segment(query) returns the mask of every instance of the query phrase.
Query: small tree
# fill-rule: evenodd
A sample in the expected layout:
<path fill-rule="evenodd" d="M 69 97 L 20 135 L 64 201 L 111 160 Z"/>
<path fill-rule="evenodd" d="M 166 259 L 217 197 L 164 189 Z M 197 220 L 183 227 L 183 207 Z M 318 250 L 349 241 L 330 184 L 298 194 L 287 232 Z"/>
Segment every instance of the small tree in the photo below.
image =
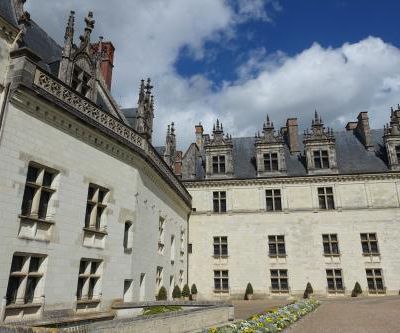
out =
<path fill-rule="evenodd" d="M 173 290 L 172 295 L 173 299 L 180 299 L 181 297 L 181 291 L 179 286 L 177 285 L 176 285 Z"/>
<path fill-rule="evenodd" d="M 163 285 L 159 290 L 158 292 L 157 299 L 159 301 L 163 300 L 167 300 L 167 292 L 165 287 Z"/>
<path fill-rule="evenodd" d="M 191 293 L 192 295 L 196 295 L 198 293 L 197 288 L 195 284 L 192 284 L 191 289 Z"/>
<path fill-rule="evenodd" d="M 253 288 L 250 282 L 247 285 L 245 292 L 245 299 L 248 300 L 252 298 L 253 292 Z"/>
<path fill-rule="evenodd" d="M 357 282 L 356 281 L 354 288 L 353 288 L 351 296 L 353 297 L 357 297 L 358 295 L 362 294 L 362 290 L 360 284 Z"/>
<path fill-rule="evenodd" d="M 182 297 L 187 298 L 185 299 L 189 298 L 190 294 L 190 290 L 188 285 L 186 284 L 185 284 L 182 291 Z"/>
<path fill-rule="evenodd" d="M 308 299 L 310 295 L 313 294 L 313 289 L 310 282 L 308 282 L 306 286 L 306 288 L 303 295 L 303 298 L 307 299 L 307 297 Z"/>

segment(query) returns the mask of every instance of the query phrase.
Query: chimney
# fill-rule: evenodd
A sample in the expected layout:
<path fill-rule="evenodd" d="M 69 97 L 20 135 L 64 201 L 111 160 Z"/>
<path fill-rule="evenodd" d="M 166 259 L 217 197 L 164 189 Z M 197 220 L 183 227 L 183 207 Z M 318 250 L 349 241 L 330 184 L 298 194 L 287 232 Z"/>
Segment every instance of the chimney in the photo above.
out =
<path fill-rule="evenodd" d="M 109 90 L 111 90 L 112 76 L 113 69 L 114 55 L 115 49 L 113 45 L 110 41 L 106 41 L 108 42 L 101 42 L 102 46 L 102 58 L 100 66 L 101 72 L 107 86 Z M 94 53 L 98 53 L 99 44 L 101 43 L 97 43 L 92 45 L 92 49 Z"/>
<path fill-rule="evenodd" d="M 363 144 L 367 150 L 373 150 L 374 148 L 372 141 L 370 130 L 368 114 L 368 112 L 364 111 L 366 112 L 360 112 L 357 118 L 357 125 L 355 129 L 354 128 L 354 133 L 359 139 Z"/>
<path fill-rule="evenodd" d="M 176 151 L 176 156 L 174 168 L 174 172 L 177 177 L 180 178 L 182 177 L 182 158 L 183 154 L 182 151 Z"/>
<path fill-rule="evenodd" d="M 297 118 L 288 118 L 286 124 L 286 138 L 290 151 L 291 155 L 292 154 L 299 152 L 298 135 L 298 127 Z"/>
<path fill-rule="evenodd" d="M 352 131 L 356 129 L 358 123 L 356 122 L 348 122 L 345 128 L 348 131 Z"/>
<path fill-rule="evenodd" d="M 196 144 L 199 150 L 202 150 L 203 148 L 204 140 L 203 135 L 204 129 L 200 122 L 199 124 L 195 126 Z"/>

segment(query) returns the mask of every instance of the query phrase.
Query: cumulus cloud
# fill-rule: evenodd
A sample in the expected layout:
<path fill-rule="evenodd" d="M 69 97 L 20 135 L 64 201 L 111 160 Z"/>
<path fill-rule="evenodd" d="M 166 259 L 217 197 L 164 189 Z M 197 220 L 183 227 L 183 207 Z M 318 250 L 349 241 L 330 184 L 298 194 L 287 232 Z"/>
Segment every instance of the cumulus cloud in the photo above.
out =
<path fill-rule="evenodd" d="M 96 21 L 93 37 L 101 35 L 113 42 L 116 48 L 113 88 L 114 97 L 125 107 L 134 106 L 137 100 L 138 84 L 141 78 L 149 76 L 154 80 L 156 101 L 155 145 L 163 144 L 167 122 L 175 121 L 179 146 L 184 149 L 194 138 L 194 125 L 201 121 L 208 132 L 217 116 L 223 121 L 225 129 L 234 136 L 251 135 L 259 129 L 268 112 L 277 126 L 283 125 L 287 117 L 298 117 L 302 126 L 308 126 L 315 108 L 320 112 L 327 125 L 340 129 L 350 120 L 354 120 L 359 111 L 369 110 L 373 127 L 381 127 L 388 118 L 388 108 L 398 103 L 400 87 L 400 50 L 377 38 L 371 37 L 352 44 L 345 44 L 338 48 L 323 48 L 317 43 L 295 56 L 288 56 L 282 52 L 268 53 L 268 45 L 255 50 L 249 50 L 247 58 L 234 71 L 237 75 L 237 79 L 223 83 L 218 91 L 203 73 L 186 78 L 179 75 L 174 66 L 183 48 L 188 49 L 194 57 L 200 58 L 206 55 L 205 42 L 231 39 L 234 43 L 235 31 L 243 21 L 253 19 L 268 21 L 270 17 L 270 10 L 281 10 L 279 2 L 268 0 L 149 0 L 143 1 L 71 0 L 67 1 L 57 0 L 35 0 L 28 3 L 32 18 L 45 28 L 57 41 L 62 42 L 66 18 L 70 9 L 76 10 L 77 36 L 83 27 L 83 16 L 93 8 Z"/>

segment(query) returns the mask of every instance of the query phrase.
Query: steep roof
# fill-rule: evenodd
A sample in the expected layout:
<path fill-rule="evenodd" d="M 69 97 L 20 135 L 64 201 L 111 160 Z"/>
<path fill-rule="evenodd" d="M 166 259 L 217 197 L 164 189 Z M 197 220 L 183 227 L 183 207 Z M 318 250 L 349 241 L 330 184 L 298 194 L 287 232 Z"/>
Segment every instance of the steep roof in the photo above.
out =
<path fill-rule="evenodd" d="M 126 109 L 121 109 L 121 110 L 123 113 L 130 126 L 135 129 L 136 121 L 137 108 L 124 108 Z"/>
<path fill-rule="evenodd" d="M 383 130 L 371 130 L 371 134 L 375 150 L 371 151 L 366 150 L 364 146 L 351 131 L 345 131 L 335 132 L 337 161 L 339 174 L 348 174 L 369 173 L 384 172 L 389 171 L 387 163 L 383 140 Z M 242 137 L 240 138 L 233 138 L 233 150 L 234 178 L 243 179 L 257 178 L 257 174 L 255 156 L 255 137 Z M 288 176 L 303 176 L 307 175 L 304 153 L 291 154 L 287 145 L 285 145 L 285 157 Z M 205 179 L 204 162 L 196 160 L 196 180 Z M 303 136 L 299 134 L 298 139 L 300 151 L 303 152 Z"/>

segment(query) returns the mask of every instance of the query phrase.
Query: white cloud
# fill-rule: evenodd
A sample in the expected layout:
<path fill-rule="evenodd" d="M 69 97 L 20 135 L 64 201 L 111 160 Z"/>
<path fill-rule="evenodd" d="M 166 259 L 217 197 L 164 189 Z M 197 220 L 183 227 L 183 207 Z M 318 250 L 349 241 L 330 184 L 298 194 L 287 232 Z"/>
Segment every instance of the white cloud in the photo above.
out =
<path fill-rule="evenodd" d="M 229 0 L 151 0 L 141 1 L 73 0 L 67 1 L 53 0 L 49 6 L 48 0 L 29 1 L 32 18 L 36 20 L 61 43 L 63 36 L 66 18 L 70 9 L 77 10 L 76 20 L 77 30 L 82 30 L 83 18 L 89 9 L 94 9 L 96 24 L 93 36 L 104 35 L 105 39 L 111 39 L 116 47 L 113 93 L 124 106 L 132 106 L 136 104 L 139 79 L 151 76 L 155 86 L 156 107 L 155 130 L 155 145 L 163 144 L 167 122 L 175 121 L 179 145 L 183 148 L 194 140 L 194 125 L 201 121 L 208 132 L 217 116 L 221 119 L 226 130 L 234 136 L 243 135 L 253 135 L 259 129 L 268 112 L 277 127 L 284 124 L 286 117 L 298 116 L 300 124 L 308 126 L 315 108 L 320 112 L 327 125 L 340 129 L 346 121 L 354 120 L 359 111 L 369 110 L 373 127 L 381 127 L 389 118 L 389 106 L 397 104 L 400 87 L 400 50 L 376 38 L 371 37 L 354 44 L 345 44 L 338 48 L 324 48 L 316 43 L 297 55 L 290 57 L 281 52 L 270 54 L 263 48 L 249 51 L 249 55 L 237 69 L 231 69 L 239 75 L 235 82 L 225 82 L 220 90 L 215 91 L 211 82 L 203 75 L 196 75 L 188 79 L 182 77 L 176 72 L 174 65 L 182 48 L 186 47 L 196 57 L 208 56 L 204 48 L 204 43 L 209 40 L 224 41 L 229 38 L 234 39 L 239 19 L 267 19 L 268 13 L 261 4 L 269 4 L 281 10 L 277 1 L 251 1 L 235 0 L 235 6 Z"/>

